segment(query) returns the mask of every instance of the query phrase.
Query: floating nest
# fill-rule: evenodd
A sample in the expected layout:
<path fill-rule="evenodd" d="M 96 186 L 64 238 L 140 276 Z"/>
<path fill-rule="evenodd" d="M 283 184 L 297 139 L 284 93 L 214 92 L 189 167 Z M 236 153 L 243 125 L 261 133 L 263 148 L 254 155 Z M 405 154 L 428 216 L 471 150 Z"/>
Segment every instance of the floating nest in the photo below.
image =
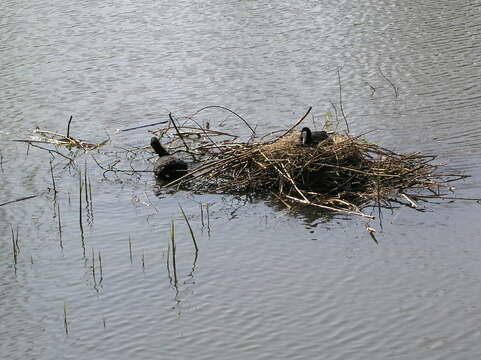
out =
<path fill-rule="evenodd" d="M 219 133 L 203 128 L 192 137 L 193 131 L 176 125 L 174 136 L 178 140 L 169 140 L 167 144 L 181 143 L 177 150 L 190 154 L 196 161 L 188 174 L 164 186 L 181 188 L 195 191 L 237 194 L 271 194 L 289 208 L 298 205 L 306 205 L 333 211 L 372 217 L 362 212 L 362 208 L 369 206 L 392 208 L 394 202 L 417 208 L 417 200 L 433 197 L 443 197 L 442 190 L 450 188 L 448 183 L 467 177 L 462 174 L 440 174 L 437 165 L 433 164 L 434 156 L 415 153 L 400 154 L 367 142 L 360 138 L 344 133 L 331 132 L 326 140 L 312 146 L 300 145 L 299 130 L 292 128 L 282 135 L 268 141 L 253 141 L 240 142 L 233 138 L 217 142 L 212 138 Z M 164 135 L 173 129 L 170 125 L 157 133 Z"/>

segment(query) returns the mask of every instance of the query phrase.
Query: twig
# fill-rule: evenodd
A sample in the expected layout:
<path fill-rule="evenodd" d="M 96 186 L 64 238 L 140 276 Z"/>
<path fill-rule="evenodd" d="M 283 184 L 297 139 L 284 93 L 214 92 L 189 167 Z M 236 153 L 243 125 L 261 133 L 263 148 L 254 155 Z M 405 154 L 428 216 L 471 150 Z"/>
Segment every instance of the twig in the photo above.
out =
<path fill-rule="evenodd" d="M 236 116 L 245 123 L 247 127 L 248 127 L 251 131 L 254 136 L 256 132 L 255 131 L 245 119 L 238 114 L 232 110 L 226 107 L 217 105 L 209 105 L 211 106 L 207 106 L 200 109 L 190 116 L 192 117 L 203 111 L 208 109 L 217 108 L 222 109 L 231 113 Z"/>
<path fill-rule="evenodd" d="M 303 204 L 321 208 L 324 209 L 336 212 L 339 212 L 348 214 L 353 215 L 374 219 L 374 217 L 363 213 L 362 212 L 358 212 L 341 209 L 327 206 L 326 205 L 322 205 L 308 201 L 296 198 L 286 194 L 286 198 L 299 202 Z"/>
<path fill-rule="evenodd" d="M 285 167 L 283 163 L 281 163 L 282 168 L 284 169 L 286 178 L 291 182 L 293 186 L 296 190 L 301 196 L 305 201 L 309 202 L 309 201 L 302 191 L 299 189 L 295 182 L 290 175 Z"/>
<path fill-rule="evenodd" d="M 481 198 L 460 197 L 454 197 L 444 196 L 443 194 L 433 195 L 423 195 L 415 194 L 411 194 L 408 196 L 415 198 L 436 198 L 448 200 L 457 200 L 474 201 L 481 202 Z"/>
<path fill-rule="evenodd" d="M 71 114 L 69 121 L 68 120 L 67 133 L 66 137 L 69 138 L 70 138 L 70 127 L 73 117 Z"/>
<path fill-rule="evenodd" d="M 210 162 L 202 166 L 195 168 L 190 171 L 185 175 L 167 184 L 163 185 L 163 187 L 168 187 L 179 184 L 180 183 L 187 179 L 191 180 L 197 177 L 203 176 L 205 174 L 201 174 L 194 177 L 190 176 L 194 174 L 222 164 L 224 165 L 232 161 L 239 160 L 239 157 L 233 156 L 232 157 L 228 157 L 224 159 L 219 160 Z M 243 154 L 242 158 L 248 156 L 248 154 Z"/>
<path fill-rule="evenodd" d="M 288 134 L 304 120 L 308 115 L 312 109 L 312 106 L 310 106 L 304 115 L 292 126 L 285 132 L 280 136 L 279 135 L 279 139 L 287 135 Z"/>
<path fill-rule="evenodd" d="M 184 145 L 187 151 L 190 152 L 189 148 L 183 137 L 176 124 L 171 113 L 169 113 L 169 118 L 175 129 L 177 133 Z"/>
<path fill-rule="evenodd" d="M 345 122 L 347 130 L 347 133 L 350 133 L 349 127 L 346 116 L 344 112 L 342 98 L 342 89 L 340 73 L 340 68 L 338 67 L 337 71 L 339 87 L 339 100 L 341 113 Z"/>
<path fill-rule="evenodd" d="M 0 206 L 8 205 L 9 204 L 26 200 L 30 199 L 35 198 L 40 195 L 30 195 L 32 196 L 28 196 L 20 198 L 10 201 L 3 203 L 0 204 Z"/>
<path fill-rule="evenodd" d="M 419 207 L 418 206 L 411 198 L 406 195 L 407 194 L 402 193 L 401 196 L 402 197 L 406 200 L 408 201 L 411 206 L 411 207 L 415 208 Z"/>
<path fill-rule="evenodd" d="M 380 67 L 378 68 L 380 73 L 383 78 L 384 79 L 390 84 L 393 89 L 395 94 L 395 98 L 398 98 L 399 96 L 399 91 L 398 89 L 389 78 L 386 77 L 388 76 L 385 76 Z"/>
<path fill-rule="evenodd" d="M 122 132 L 124 132 L 138 129 L 148 127 L 154 126 L 162 124 L 168 123 L 168 121 L 160 121 L 162 122 L 158 122 L 150 124 L 137 126 L 129 128 L 119 130 Z"/>
<path fill-rule="evenodd" d="M 338 112 L 336 105 L 335 106 L 334 102 L 330 101 L 330 103 L 334 110 L 336 119 L 336 129 L 337 129 L 339 125 L 339 121 Z"/>
<path fill-rule="evenodd" d="M 60 151 L 45 148 L 38 145 L 36 145 L 29 141 L 26 141 L 29 145 L 30 146 L 44 150 L 49 152 L 50 153 L 54 153 L 59 155 L 63 157 L 68 160 L 69 160 L 70 163 L 73 163 L 74 161 L 75 160 L 71 158 L 59 152 Z"/>

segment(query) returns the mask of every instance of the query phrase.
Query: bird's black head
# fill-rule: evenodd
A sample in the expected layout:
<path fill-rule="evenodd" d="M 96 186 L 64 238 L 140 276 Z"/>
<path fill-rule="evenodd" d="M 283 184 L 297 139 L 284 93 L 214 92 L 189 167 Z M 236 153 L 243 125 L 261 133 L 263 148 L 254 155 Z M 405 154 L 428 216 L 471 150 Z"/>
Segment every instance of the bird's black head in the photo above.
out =
<path fill-rule="evenodd" d="M 159 156 L 160 157 L 165 156 L 170 154 L 164 149 L 160 143 L 159 139 L 156 137 L 152 137 L 151 140 L 151 146 L 153 149 Z"/>
<path fill-rule="evenodd" d="M 312 138 L 312 134 L 311 130 L 307 127 L 303 127 L 301 131 L 301 144 L 303 145 L 307 145 L 311 143 Z"/>

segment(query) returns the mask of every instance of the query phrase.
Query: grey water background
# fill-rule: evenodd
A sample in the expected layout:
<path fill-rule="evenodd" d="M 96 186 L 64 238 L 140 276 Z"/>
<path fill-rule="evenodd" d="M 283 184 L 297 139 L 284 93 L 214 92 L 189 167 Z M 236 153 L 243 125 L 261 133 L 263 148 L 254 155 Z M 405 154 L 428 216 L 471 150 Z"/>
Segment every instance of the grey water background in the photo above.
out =
<path fill-rule="evenodd" d="M 454 196 L 479 197 L 481 180 L 481 3 L 477 1 L 237 1 L 17 1 L 7 0 L 0 2 L 0 148 L 2 159 L 0 203 L 31 194 L 42 194 L 37 198 L 0 207 L 0 359 L 19 359 L 475 359 L 481 357 L 481 229 L 480 204 L 460 201 L 425 204 L 426 213 L 404 208 L 385 213 L 382 231 L 377 224 L 379 245 L 368 237 L 362 220 L 339 216 L 329 219 L 307 212 L 292 214 L 264 200 L 249 201 L 225 196 L 182 193 L 153 196 L 153 178 L 103 177 L 91 160 L 88 165 L 92 177 L 93 219 L 84 219 L 84 257 L 79 227 L 78 175 L 59 160 L 54 167 L 63 232 L 61 249 L 51 186 L 49 154 L 10 140 L 28 137 L 36 126 L 65 133 L 66 121 L 73 114 L 72 134 L 96 142 L 111 136 L 113 148 L 148 145 L 150 134 L 145 130 L 116 134 L 115 129 L 165 120 L 169 111 L 180 116 L 189 114 L 206 105 L 225 105 L 239 113 L 263 133 L 288 127 L 312 105 L 318 124 L 338 101 L 337 67 L 341 67 L 343 103 L 352 132 L 399 151 L 420 151 L 439 155 L 448 170 L 464 171 L 472 176 L 457 184 Z M 166 265 L 170 221 L 175 218 L 179 288 L 172 287 Z M 200 248 L 196 262 L 188 230 L 179 214 L 179 202 L 189 217 Z M 212 119 L 221 118 L 229 131 L 246 132 L 245 126 L 227 114 L 212 113 Z M 18 226 L 20 247 L 19 262 L 14 271 L 10 230 Z M 96 257 L 98 282 L 98 252 L 102 254 L 103 282 L 96 288 L 92 274 L 92 250 Z M 210 205 L 210 230 L 201 224 L 200 203 Z M 64 305 L 67 310 L 68 336 L 64 327 Z M 382 74 L 398 89 L 399 95 Z"/>

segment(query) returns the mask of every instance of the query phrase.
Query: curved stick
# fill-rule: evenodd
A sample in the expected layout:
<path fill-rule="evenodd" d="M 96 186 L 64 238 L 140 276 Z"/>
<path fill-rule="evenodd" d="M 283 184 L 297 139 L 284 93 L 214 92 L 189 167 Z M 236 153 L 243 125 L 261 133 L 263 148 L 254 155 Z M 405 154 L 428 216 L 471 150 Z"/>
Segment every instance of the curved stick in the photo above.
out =
<path fill-rule="evenodd" d="M 304 114 L 300 120 L 299 120 L 290 128 L 283 134 L 277 139 L 279 139 L 283 137 L 289 133 L 305 119 L 312 109 L 312 107 L 311 105 L 305 114 Z"/>
<path fill-rule="evenodd" d="M 243 121 L 246 125 L 251 131 L 254 136 L 256 133 L 255 131 L 245 119 L 238 114 L 232 110 L 226 107 L 218 105 L 211 105 L 202 108 L 198 110 L 193 114 L 190 116 L 192 117 L 196 115 L 204 110 L 213 108 L 217 108 L 222 109 L 231 113 L 236 116 Z"/>

